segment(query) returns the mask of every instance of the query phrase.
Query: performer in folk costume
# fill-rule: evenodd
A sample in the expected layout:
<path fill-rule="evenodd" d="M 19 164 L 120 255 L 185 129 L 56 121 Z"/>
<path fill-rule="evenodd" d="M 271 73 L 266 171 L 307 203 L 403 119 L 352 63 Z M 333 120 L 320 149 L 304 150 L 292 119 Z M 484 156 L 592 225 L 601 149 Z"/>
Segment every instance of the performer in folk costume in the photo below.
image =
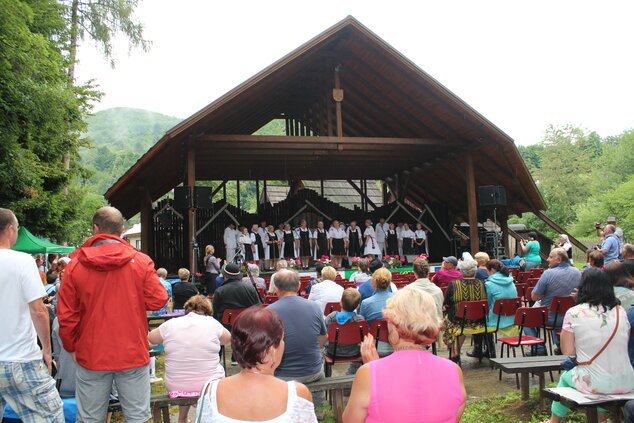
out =
<path fill-rule="evenodd" d="M 283 258 L 287 259 L 291 259 L 296 257 L 295 250 L 295 233 L 291 229 L 290 224 L 286 223 L 284 227 L 282 239 L 283 243 Z"/>
<path fill-rule="evenodd" d="M 362 252 L 362 233 L 361 229 L 357 226 L 356 221 L 350 221 L 350 226 L 348 227 L 347 232 L 348 246 L 347 244 L 349 261 L 351 263 L 353 257 L 359 257 Z"/>
<path fill-rule="evenodd" d="M 372 225 L 372 221 L 368 218 L 365 222 L 366 227 L 363 236 L 365 241 L 364 256 L 368 256 L 369 255 L 373 257 L 381 255 L 381 250 L 378 243 L 376 239 L 376 234 L 374 229 Z"/>
<path fill-rule="evenodd" d="M 401 243 L 403 254 L 406 258 L 414 254 L 414 240 L 415 236 L 414 232 L 410 229 L 408 224 L 404 222 L 403 228 L 400 235 L 401 237 Z"/>
<path fill-rule="evenodd" d="M 282 248 L 281 245 L 282 241 L 283 243 L 284 233 L 284 223 L 279 223 L 277 228 L 275 231 L 276 234 L 280 243 L 280 249 Z"/>
<path fill-rule="evenodd" d="M 264 259 L 265 255 L 265 242 L 259 232 L 259 227 L 257 224 L 253 224 L 250 236 L 255 247 L 254 256 L 254 260 L 258 262 Z"/>
<path fill-rule="evenodd" d="M 422 224 L 419 221 L 416 225 L 415 237 L 414 241 L 415 247 L 415 253 L 419 255 L 424 253 L 428 255 L 427 236 Z"/>
<path fill-rule="evenodd" d="M 345 255 L 345 245 L 346 233 L 340 226 L 340 221 L 334 220 L 328 232 L 329 236 L 328 238 L 329 246 L 330 250 L 332 254 L 332 263 L 335 268 L 341 267 L 342 260 Z"/>
<path fill-rule="evenodd" d="M 273 225 L 268 225 L 267 230 L 265 235 L 267 240 L 267 244 L 265 260 L 265 268 L 269 270 L 273 270 L 280 256 L 280 247 L 281 241 L 278 237 Z"/>
<path fill-rule="evenodd" d="M 386 234 L 386 255 L 393 256 L 398 255 L 399 251 L 399 242 L 398 235 L 395 229 L 395 223 L 389 223 L 389 228 Z"/>
<path fill-rule="evenodd" d="M 317 222 L 317 228 L 312 235 L 314 247 L 314 259 L 317 260 L 324 256 L 330 256 L 329 245 L 329 232 L 325 230 L 324 226 L 324 222 L 321 220 Z"/>
<path fill-rule="evenodd" d="M 401 222 L 397 222 L 396 227 L 396 231 L 399 242 L 398 251 L 398 255 L 402 257 L 404 257 L 403 249 L 401 240 L 402 240 L 401 232 L 403 231 L 403 223 Z"/>
<path fill-rule="evenodd" d="M 299 256 L 301 261 L 301 265 L 303 269 L 308 269 L 309 261 L 311 253 L 311 231 L 307 227 L 307 223 L 305 219 L 300 220 L 300 227 L 295 229 L 296 235 L 296 246 L 299 251 Z"/>
<path fill-rule="evenodd" d="M 386 239 L 386 234 L 389 229 L 389 225 L 386 222 L 385 218 L 380 218 L 379 222 L 376 226 L 375 231 L 376 235 L 376 239 L 378 243 L 381 254 L 382 255 L 386 254 L 386 245 L 385 247 Z"/>
<path fill-rule="evenodd" d="M 238 244 L 241 251 L 244 257 L 244 262 L 254 262 L 254 252 L 256 251 L 256 247 L 253 242 L 253 240 L 250 235 L 246 227 L 242 227 L 242 234 L 238 238 Z"/>

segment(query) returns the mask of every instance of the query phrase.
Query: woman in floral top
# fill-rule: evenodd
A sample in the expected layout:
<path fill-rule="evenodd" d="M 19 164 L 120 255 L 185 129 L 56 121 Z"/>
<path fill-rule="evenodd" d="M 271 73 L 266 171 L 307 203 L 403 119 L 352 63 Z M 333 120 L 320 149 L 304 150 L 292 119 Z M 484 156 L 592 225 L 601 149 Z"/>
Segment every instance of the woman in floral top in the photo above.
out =
<path fill-rule="evenodd" d="M 618 305 L 609 275 L 599 269 L 589 268 L 583 274 L 577 298 L 578 305 L 569 309 L 564 318 L 561 336 L 561 349 L 564 354 L 577 357 L 578 364 L 594 360 L 590 363 L 579 364 L 571 370 L 562 373 L 558 387 L 573 387 L 583 393 L 598 394 L 618 394 L 634 392 L 634 371 L 628 359 L 627 348 L 630 326 L 624 309 Z M 559 422 L 570 410 L 559 402 L 552 402 L 550 422 Z M 600 416 L 599 420 L 604 421 L 606 416 Z M 605 346 L 604 350 L 597 356 L 597 354 Z M 613 338 L 608 342 L 614 332 Z"/>

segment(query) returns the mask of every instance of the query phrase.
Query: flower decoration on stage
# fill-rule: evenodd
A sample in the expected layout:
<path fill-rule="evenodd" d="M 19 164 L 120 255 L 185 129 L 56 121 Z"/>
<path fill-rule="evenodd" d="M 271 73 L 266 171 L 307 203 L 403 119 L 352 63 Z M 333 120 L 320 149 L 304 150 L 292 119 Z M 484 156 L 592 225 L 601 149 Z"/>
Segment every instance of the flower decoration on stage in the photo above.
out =
<path fill-rule="evenodd" d="M 402 267 L 405 262 L 405 258 L 402 258 L 397 255 L 395 256 L 384 256 L 382 257 L 382 261 L 385 267 L 388 268 L 393 269 Z"/>
<path fill-rule="evenodd" d="M 315 262 L 318 263 L 322 264 L 325 266 L 331 266 L 332 264 L 332 262 L 329 256 L 327 255 L 323 255 Z"/>
<path fill-rule="evenodd" d="M 425 260 L 428 260 L 428 255 L 424 253 L 421 254 L 417 257 L 423 259 Z"/>
<path fill-rule="evenodd" d="M 288 269 L 299 270 L 300 268 L 299 262 L 294 259 L 290 259 L 289 261 L 288 259 Z"/>
<path fill-rule="evenodd" d="M 350 264 L 352 269 L 358 269 L 358 263 L 359 257 L 355 257 L 357 256 L 353 257 L 352 256 L 351 262 Z"/>

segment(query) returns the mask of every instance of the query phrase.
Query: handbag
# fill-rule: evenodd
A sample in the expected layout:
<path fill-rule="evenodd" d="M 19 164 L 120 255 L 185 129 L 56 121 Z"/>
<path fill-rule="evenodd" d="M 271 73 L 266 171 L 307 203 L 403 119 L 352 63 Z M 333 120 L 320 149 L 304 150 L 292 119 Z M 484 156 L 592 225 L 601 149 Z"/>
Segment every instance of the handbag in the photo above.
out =
<path fill-rule="evenodd" d="M 619 325 L 620 315 L 619 310 L 617 305 L 616 307 L 616 322 L 615 327 L 611 335 L 603 346 L 590 360 L 583 362 L 578 362 L 575 356 L 570 356 L 561 362 L 561 366 L 566 370 L 570 370 L 577 366 L 583 366 L 592 364 L 608 346 L 614 337 L 617 331 Z"/>

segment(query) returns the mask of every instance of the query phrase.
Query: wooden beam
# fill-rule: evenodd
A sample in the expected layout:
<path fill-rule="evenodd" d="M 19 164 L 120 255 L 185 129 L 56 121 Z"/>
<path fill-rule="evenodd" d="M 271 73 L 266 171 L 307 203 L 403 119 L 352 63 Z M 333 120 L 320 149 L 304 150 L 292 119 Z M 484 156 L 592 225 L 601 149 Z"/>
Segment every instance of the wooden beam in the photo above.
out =
<path fill-rule="evenodd" d="M 187 214 L 188 218 L 187 220 L 188 248 L 187 254 L 189 266 L 192 275 L 196 275 L 196 259 L 194 254 L 195 240 L 195 223 L 194 195 L 194 187 L 196 183 L 196 154 L 195 141 L 190 139 L 187 146 L 187 186 L 189 186 L 191 198 Z"/>
<path fill-rule="evenodd" d="M 255 191 L 256 203 L 256 213 L 259 214 L 260 208 L 259 193 L 260 189 L 259 191 L 260 186 L 259 179 L 256 179 Z"/>
<path fill-rule="evenodd" d="M 479 243 L 477 221 L 476 185 L 474 167 L 472 154 L 470 151 L 466 156 L 466 172 L 467 194 L 468 218 L 470 237 L 470 252 L 474 254 L 479 251 Z"/>
<path fill-rule="evenodd" d="M 339 74 L 340 68 L 339 64 L 335 69 L 335 78 L 333 94 L 333 98 L 336 103 L 336 129 L 338 138 L 342 138 L 343 136 L 342 106 L 341 103 L 343 99 L 343 90 L 341 90 L 340 76 Z"/>
<path fill-rule="evenodd" d="M 212 192 L 210 197 L 213 203 L 213 198 L 222 188 L 226 193 L 226 188 L 225 188 L 227 181 L 225 180 L 223 180 Z"/>
<path fill-rule="evenodd" d="M 236 180 L 236 206 L 239 210 L 240 208 L 240 181 L 238 180 Z"/>
<path fill-rule="evenodd" d="M 364 197 L 366 202 L 375 209 L 377 209 L 378 208 L 374 202 L 367 197 L 363 192 L 352 180 L 348 179 L 347 181 L 361 196 L 363 200 Z"/>
<path fill-rule="evenodd" d="M 534 214 L 559 234 L 564 234 L 568 235 L 570 242 L 578 248 L 584 253 L 585 253 L 588 247 L 584 244 L 575 238 L 569 233 L 564 229 L 557 224 L 541 211 L 537 210 L 538 211 L 533 211 Z"/>
<path fill-rule="evenodd" d="M 465 145 L 460 142 L 447 140 L 436 138 L 409 138 L 387 137 L 347 137 L 325 136 L 283 136 L 228 134 L 207 134 L 197 136 L 195 140 L 202 143 L 211 142 L 217 143 L 224 142 L 233 142 L 256 143 L 276 143 L 283 145 L 288 144 L 317 144 L 319 145 L 331 143 L 348 145 L 381 145 L 390 144 L 396 146 L 417 146 L 415 145 L 450 147 L 461 147 Z"/>

